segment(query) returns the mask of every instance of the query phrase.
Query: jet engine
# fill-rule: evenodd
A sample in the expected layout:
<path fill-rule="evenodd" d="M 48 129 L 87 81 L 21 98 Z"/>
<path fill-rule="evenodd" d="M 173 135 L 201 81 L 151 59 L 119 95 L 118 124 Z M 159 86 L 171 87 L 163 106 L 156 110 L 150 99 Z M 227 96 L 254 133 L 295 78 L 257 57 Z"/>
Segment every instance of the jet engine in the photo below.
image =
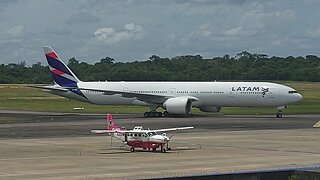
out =
<path fill-rule="evenodd" d="M 163 103 L 163 108 L 166 109 L 167 112 L 171 114 L 181 114 L 186 115 L 190 113 L 191 112 L 192 104 L 192 100 L 190 98 L 184 97 L 174 97 L 176 98 L 171 98 L 167 100 Z"/>
<path fill-rule="evenodd" d="M 221 107 L 213 107 L 203 106 L 198 108 L 203 112 L 220 112 L 221 111 Z"/>

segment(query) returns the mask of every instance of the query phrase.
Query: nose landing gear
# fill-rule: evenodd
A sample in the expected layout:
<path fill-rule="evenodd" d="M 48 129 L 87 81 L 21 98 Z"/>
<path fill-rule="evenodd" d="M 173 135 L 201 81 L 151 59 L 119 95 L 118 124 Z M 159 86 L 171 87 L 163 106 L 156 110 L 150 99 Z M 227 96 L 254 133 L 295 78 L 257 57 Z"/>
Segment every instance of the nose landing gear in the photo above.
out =
<path fill-rule="evenodd" d="M 277 107 L 278 113 L 276 115 L 277 118 L 282 118 L 282 113 L 284 108 L 285 110 L 286 106 L 279 106 Z"/>

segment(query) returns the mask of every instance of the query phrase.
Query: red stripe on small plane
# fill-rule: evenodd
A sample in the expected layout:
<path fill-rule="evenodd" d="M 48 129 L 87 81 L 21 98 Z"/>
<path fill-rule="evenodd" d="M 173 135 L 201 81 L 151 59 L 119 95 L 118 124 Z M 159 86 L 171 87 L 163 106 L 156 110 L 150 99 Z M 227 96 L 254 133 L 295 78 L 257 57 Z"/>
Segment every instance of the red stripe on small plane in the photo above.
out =
<path fill-rule="evenodd" d="M 54 73 L 60 75 L 64 74 L 65 73 L 59 70 L 56 69 L 51 71 Z"/>
<path fill-rule="evenodd" d="M 51 53 L 47 53 L 46 55 L 52 58 L 59 60 L 58 56 L 53 52 L 49 52 Z"/>

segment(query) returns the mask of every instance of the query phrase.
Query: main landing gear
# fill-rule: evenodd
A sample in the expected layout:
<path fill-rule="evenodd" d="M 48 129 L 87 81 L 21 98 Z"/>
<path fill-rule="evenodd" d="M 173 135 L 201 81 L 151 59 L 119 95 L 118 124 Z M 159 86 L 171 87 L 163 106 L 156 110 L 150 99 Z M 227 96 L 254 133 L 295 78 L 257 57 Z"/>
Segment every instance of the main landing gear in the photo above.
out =
<path fill-rule="evenodd" d="M 165 117 L 169 117 L 170 116 L 169 112 L 165 111 L 162 113 L 163 112 L 152 111 L 148 111 L 150 112 L 145 112 L 144 115 L 144 117 L 160 117 L 164 116 Z"/>
<path fill-rule="evenodd" d="M 160 106 L 156 104 L 152 104 L 154 105 L 151 105 L 150 110 L 149 112 L 145 112 L 144 115 L 144 117 L 162 117 L 163 116 L 162 112 L 157 112 L 156 109 Z"/>
<path fill-rule="evenodd" d="M 286 106 L 279 106 L 277 107 L 278 113 L 276 115 L 277 118 L 282 118 L 282 113 L 284 108 L 285 110 Z"/>
<path fill-rule="evenodd" d="M 151 112 L 146 112 L 144 113 L 144 117 L 162 117 L 162 113 L 161 112 L 153 111 L 149 111 Z"/>

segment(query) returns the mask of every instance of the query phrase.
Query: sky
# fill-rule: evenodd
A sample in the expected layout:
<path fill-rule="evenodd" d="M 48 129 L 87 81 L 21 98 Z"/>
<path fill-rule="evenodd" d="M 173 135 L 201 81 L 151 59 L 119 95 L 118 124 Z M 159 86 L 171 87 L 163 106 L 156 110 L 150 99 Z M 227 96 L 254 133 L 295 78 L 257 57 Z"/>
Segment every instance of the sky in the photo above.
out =
<path fill-rule="evenodd" d="M 105 57 L 112 57 L 117 62 L 122 62 L 147 60 L 150 56 L 155 55 L 162 57 L 172 57 L 184 55 L 200 55 L 205 58 L 210 58 L 227 54 L 233 56 L 243 51 L 253 53 L 266 54 L 270 56 L 305 56 L 310 54 L 320 56 L 320 0 L 300 0 L 296 1 L 290 0 L 0 0 L 0 64 L 17 63 L 24 61 L 29 65 L 39 62 L 46 64 L 42 49 L 43 46 L 52 46 L 64 61 L 74 57 L 81 62 L 94 63 Z"/>

